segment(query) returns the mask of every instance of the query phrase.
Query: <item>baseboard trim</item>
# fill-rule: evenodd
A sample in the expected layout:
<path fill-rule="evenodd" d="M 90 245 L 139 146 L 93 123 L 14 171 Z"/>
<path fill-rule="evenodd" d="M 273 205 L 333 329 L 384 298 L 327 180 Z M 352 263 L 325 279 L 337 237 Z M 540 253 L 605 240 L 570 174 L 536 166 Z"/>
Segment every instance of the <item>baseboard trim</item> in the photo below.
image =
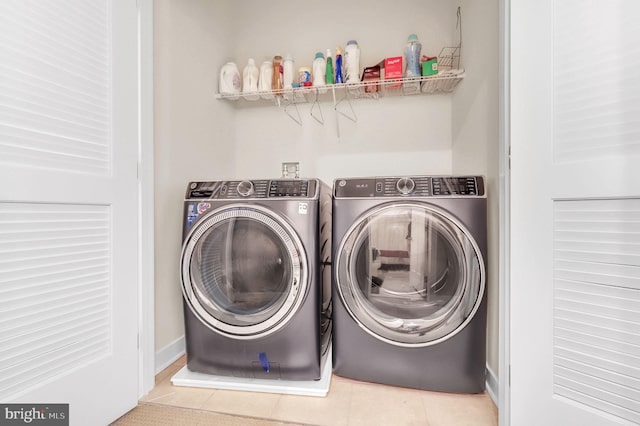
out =
<path fill-rule="evenodd" d="M 498 380 L 495 374 L 489 366 L 488 364 L 486 367 L 486 389 L 488 393 L 495 405 L 499 408 L 498 399 L 499 393 L 499 389 Z"/>
<path fill-rule="evenodd" d="M 165 346 L 155 353 L 155 373 L 156 375 L 163 370 L 173 363 L 185 353 L 185 339 L 184 335 Z"/>

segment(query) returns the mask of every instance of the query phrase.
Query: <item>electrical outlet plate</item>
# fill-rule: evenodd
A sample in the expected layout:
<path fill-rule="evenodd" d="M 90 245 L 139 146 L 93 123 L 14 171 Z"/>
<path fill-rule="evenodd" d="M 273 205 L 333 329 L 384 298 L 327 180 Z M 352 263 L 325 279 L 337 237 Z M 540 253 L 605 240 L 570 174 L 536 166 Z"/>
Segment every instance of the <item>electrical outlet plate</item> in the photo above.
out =
<path fill-rule="evenodd" d="M 282 177 L 285 178 L 299 178 L 300 176 L 300 167 L 299 162 L 283 162 L 282 165 Z"/>

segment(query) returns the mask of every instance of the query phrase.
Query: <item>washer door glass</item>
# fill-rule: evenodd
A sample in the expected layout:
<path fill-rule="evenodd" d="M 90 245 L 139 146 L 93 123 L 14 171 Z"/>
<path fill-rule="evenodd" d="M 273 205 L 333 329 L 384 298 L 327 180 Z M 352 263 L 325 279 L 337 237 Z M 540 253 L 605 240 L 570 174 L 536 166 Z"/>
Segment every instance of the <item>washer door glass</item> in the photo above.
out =
<path fill-rule="evenodd" d="M 288 224 L 282 219 L 278 220 L 267 210 L 257 207 L 235 206 L 212 212 L 189 235 L 183 248 L 182 265 L 182 280 L 185 297 L 193 311 L 208 326 L 224 333 L 236 336 L 253 336 L 275 331 L 289 319 L 299 304 L 305 291 L 307 271 L 302 244 Z"/>
<path fill-rule="evenodd" d="M 467 230 L 453 218 L 440 210 L 423 204 L 411 203 L 399 204 L 395 203 L 380 206 L 362 216 L 348 231 L 338 250 L 336 270 L 338 291 L 349 313 L 364 329 L 377 338 L 402 346 L 425 346 L 439 342 L 454 335 L 466 325 L 480 305 L 484 291 L 484 262 L 477 246 Z"/>

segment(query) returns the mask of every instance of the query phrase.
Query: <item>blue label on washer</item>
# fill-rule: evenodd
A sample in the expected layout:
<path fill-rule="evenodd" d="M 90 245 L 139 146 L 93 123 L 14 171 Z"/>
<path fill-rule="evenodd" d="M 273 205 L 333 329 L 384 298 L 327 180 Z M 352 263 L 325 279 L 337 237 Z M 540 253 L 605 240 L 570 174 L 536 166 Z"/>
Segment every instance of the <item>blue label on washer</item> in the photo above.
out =
<path fill-rule="evenodd" d="M 211 203 L 207 202 L 199 202 L 197 203 L 192 203 L 188 204 L 187 211 L 187 227 L 191 227 L 198 217 L 208 211 L 212 207 Z"/>
<path fill-rule="evenodd" d="M 187 210 L 187 227 L 191 227 L 199 215 L 195 204 L 189 204 Z"/>

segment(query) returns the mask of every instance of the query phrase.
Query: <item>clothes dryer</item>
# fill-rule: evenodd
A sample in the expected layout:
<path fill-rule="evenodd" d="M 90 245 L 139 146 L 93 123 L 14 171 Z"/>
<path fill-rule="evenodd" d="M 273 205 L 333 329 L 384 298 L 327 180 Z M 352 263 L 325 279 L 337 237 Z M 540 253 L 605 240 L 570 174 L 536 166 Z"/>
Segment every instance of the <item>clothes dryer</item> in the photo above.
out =
<path fill-rule="evenodd" d="M 335 374 L 360 380 L 414 388 L 453 392 L 474 393 L 482 392 L 485 388 L 486 338 L 486 202 L 484 179 L 479 176 L 417 176 L 413 177 L 382 177 L 337 179 L 334 183 L 333 220 L 334 265 L 333 370 Z"/>
<path fill-rule="evenodd" d="M 180 267 L 184 306 L 187 366 L 191 371 L 222 376 L 293 380 L 318 380 L 328 352 L 331 333 L 330 265 L 331 245 L 331 189 L 317 179 L 265 180 L 191 182 L 188 187 L 184 207 L 183 244 Z"/>

